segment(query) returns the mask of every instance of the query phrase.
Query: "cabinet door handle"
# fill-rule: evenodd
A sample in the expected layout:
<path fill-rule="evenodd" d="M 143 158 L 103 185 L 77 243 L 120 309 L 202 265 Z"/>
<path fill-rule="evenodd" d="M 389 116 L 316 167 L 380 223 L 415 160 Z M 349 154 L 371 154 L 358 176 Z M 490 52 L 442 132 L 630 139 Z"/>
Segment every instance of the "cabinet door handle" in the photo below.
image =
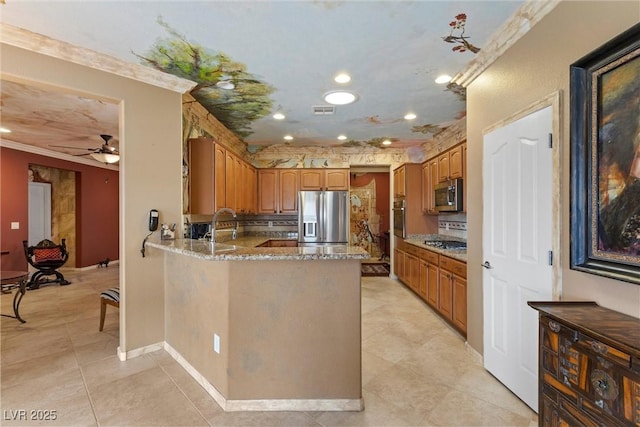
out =
<path fill-rule="evenodd" d="M 550 320 L 548 326 L 549 324 L 549 328 L 554 332 L 559 332 L 561 328 L 559 324 L 556 322 L 552 320 Z"/>

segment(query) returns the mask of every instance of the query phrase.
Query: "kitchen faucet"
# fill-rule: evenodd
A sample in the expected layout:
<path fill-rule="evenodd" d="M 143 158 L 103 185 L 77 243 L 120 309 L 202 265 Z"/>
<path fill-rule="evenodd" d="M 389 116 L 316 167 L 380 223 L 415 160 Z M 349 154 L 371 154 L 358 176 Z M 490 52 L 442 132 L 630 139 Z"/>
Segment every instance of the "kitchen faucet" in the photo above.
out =
<path fill-rule="evenodd" d="M 232 230 L 232 240 L 236 240 L 238 223 L 237 216 L 234 210 L 230 208 L 222 208 L 215 212 L 212 219 L 211 232 L 211 242 L 215 244 L 215 237 L 217 218 L 220 213 L 226 212 L 232 214 L 235 222 L 234 228 Z"/>

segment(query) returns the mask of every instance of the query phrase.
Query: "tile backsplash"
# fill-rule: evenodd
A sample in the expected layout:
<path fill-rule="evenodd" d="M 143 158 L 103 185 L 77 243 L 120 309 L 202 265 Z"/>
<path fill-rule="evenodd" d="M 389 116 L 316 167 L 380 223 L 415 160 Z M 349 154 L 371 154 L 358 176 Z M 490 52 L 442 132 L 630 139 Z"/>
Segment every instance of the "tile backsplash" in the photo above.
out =
<path fill-rule="evenodd" d="M 456 214 L 439 215 L 438 220 L 438 234 L 442 235 L 455 237 L 467 240 L 467 224 L 466 213 L 458 213 Z"/>

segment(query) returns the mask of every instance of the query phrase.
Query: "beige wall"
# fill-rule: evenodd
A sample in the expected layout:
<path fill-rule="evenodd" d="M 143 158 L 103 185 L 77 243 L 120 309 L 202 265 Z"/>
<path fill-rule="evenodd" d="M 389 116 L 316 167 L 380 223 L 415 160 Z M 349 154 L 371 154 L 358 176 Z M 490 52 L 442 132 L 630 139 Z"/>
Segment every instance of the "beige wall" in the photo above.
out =
<path fill-rule="evenodd" d="M 160 222 L 181 223 L 181 94 L 68 62 L 3 44 L 1 65 L 2 78 L 58 87 L 98 98 L 120 101 L 120 131 L 119 138 L 122 157 L 120 163 L 120 284 L 124 296 L 120 309 L 121 317 L 120 351 L 127 351 L 164 340 L 163 254 L 150 250 L 146 258 L 141 258 L 140 247 L 147 232 L 148 212 L 152 207 L 160 211 Z M 99 305 L 96 298 L 96 312 Z"/>
<path fill-rule="evenodd" d="M 561 134 L 555 138 L 561 145 L 561 226 L 562 300 L 593 300 L 606 307 L 640 318 L 640 286 L 575 271 L 569 269 L 569 185 L 570 181 L 569 120 L 569 65 L 615 36 L 640 21 L 640 2 L 634 1 L 619 2 L 597 1 L 591 2 L 563 1 L 483 73 L 467 88 L 468 184 L 468 326 L 468 343 L 482 354 L 483 346 L 482 282 L 482 170 L 482 131 L 560 89 L 562 96 L 560 106 L 561 122 L 560 126 Z"/>
<path fill-rule="evenodd" d="M 287 409 L 299 409 L 297 399 L 336 401 L 345 399 L 357 402 L 361 400 L 361 316 L 360 259 L 346 260 L 213 261 L 166 251 L 166 342 L 185 359 L 228 401 L 235 401 L 242 407 L 242 401 L 287 399 Z M 220 353 L 215 353 L 213 347 L 214 333 L 220 337 Z M 219 402 L 227 410 L 226 402 Z"/>

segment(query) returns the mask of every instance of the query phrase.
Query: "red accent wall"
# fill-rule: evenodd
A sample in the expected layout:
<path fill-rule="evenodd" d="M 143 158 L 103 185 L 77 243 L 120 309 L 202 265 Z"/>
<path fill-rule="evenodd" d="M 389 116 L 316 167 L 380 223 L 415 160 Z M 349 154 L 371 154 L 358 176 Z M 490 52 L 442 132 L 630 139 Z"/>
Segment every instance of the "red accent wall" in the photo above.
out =
<path fill-rule="evenodd" d="M 367 185 L 373 180 L 375 180 L 376 196 L 376 213 L 381 216 L 380 225 L 380 231 L 382 232 L 389 231 L 390 223 L 390 182 L 389 173 L 379 172 L 372 172 L 359 175 L 361 174 L 351 174 L 350 185 L 353 188 L 362 187 Z"/>
<path fill-rule="evenodd" d="M 1 255 L 2 270 L 27 270 L 27 263 L 23 254 L 22 241 L 28 239 L 28 166 L 32 164 L 74 171 L 76 172 L 76 207 L 77 211 L 76 228 L 77 247 L 76 252 L 76 265 L 66 265 L 66 267 L 83 267 L 94 265 L 108 257 L 112 260 L 119 260 L 119 172 L 111 170 L 84 165 L 2 147 L 0 147 L 0 247 L 2 251 L 9 251 L 9 255 Z M 11 230 L 11 222 L 20 222 L 19 230 Z"/>

